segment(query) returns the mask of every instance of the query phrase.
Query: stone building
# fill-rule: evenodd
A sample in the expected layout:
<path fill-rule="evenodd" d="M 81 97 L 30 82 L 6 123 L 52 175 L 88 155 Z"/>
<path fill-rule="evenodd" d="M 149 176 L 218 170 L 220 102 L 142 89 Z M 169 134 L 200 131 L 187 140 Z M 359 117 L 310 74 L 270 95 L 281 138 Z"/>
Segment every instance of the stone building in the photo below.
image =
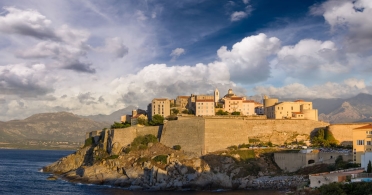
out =
<path fill-rule="evenodd" d="M 171 103 L 169 99 L 165 98 L 156 98 L 151 101 L 153 102 L 148 105 L 148 116 L 149 120 L 151 120 L 153 116 L 158 114 L 159 115 L 163 116 L 164 118 L 170 116 L 170 103 Z"/>
<path fill-rule="evenodd" d="M 310 150 L 301 150 L 300 152 L 296 153 L 274 153 L 274 159 L 277 165 L 283 170 L 287 172 L 293 172 L 303 167 L 310 166 L 323 163 L 326 164 L 334 164 L 337 157 L 341 155 L 342 156 L 344 161 L 351 161 L 353 156 L 349 153 L 331 152 L 320 152 L 316 150 L 308 149 Z"/>
<path fill-rule="evenodd" d="M 279 102 L 278 99 L 273 98 L 269 98 L 265 95 L 263 100 L 264 106 L 264 112 L 268 119 L 305 119 L 318 121 L 318 111 L 317 109 L 313 109 L 312 104 L 312 102 L 306 102 L 302 100 L 298 100 L 291 102 Z"/>
<path fill-rule="evenodd" d="M 175 107 L 177 107 L 181 110 L 188 109 L 188 101 L 190 97 L 191 96 L 177 96 L 175 103 Z"/>
<path fill-rule="evenodd" d="M 231 113 L 236 112 L 240 112 L 240 115 L 255 115 L 255 102 L 252 100 L 247 100 L 246 97 L 241 97 L 237 96 L 234 94 L 232 89 L 229 89 L 228 92 L 221 100 L 223 103 L 224 112 L 225 111 Z"/>
<path fill-rule="evenodd" d="M 372 140 L 372 124 L 367 124 L 369 125 L 361 126 L 363 127 L 354 128 L 352 133 L 353 135 L 353 159 L 354 163 L 362 163 L 361 160 L 361 156 L 364 155 L 366 154 L 364 153 L 372 152 L 372 144 L 371 146 Z"/>
<path fill-rule="evenodd" d="M 195 96 L 195 115 L 198 116 L 214 116 L 215 114 L 215 97 L 212 95 L 199 95 Z"/>

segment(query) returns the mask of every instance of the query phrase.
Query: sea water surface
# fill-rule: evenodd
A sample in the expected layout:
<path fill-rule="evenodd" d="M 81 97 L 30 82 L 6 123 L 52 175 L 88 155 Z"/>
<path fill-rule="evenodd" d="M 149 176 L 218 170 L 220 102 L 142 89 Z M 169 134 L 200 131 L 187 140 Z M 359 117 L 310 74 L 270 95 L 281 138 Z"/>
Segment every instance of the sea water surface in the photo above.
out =
<path fill-rule="evenodd" d="M 72 183 L 59 179 L 55 181 L 46 180 L 52 174 L 40 172 L 42 167 L 54 162 L 63 157 L 74 152 L 75 151 L 62 151 L 40 150 L 26 150 L 0 149 L 0 194 L 12 195 L 25 194 L 49 194 L 53 195 L 68 194 L 90 195 L 94 194 L 101 195 L 114 195 L 118 194 L 129 195 L 173 195 L 178 194 L 191 195 L 214 195 L 219 194 L 223 195 L 228 194 L 237 195 L 241 195 L 245 194 L 250 195 L 281 195 L 285 193 L 284 191 L 257 190 L 231 191 L 183 191 L 185 192 L 175 191 L 147 192 L 134 192 L 121 188 L 103 185 L 92 185 L 88 184 Z"/>

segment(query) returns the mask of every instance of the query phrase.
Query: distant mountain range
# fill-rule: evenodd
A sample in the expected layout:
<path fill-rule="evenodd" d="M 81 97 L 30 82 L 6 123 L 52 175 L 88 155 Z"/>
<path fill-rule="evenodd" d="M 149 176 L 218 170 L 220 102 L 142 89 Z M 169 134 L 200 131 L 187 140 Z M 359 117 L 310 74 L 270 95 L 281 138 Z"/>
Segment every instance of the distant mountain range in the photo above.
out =
<path fill-rule="evenodd" d="M 372 95 L 368 94 L 361 93 L 354 97 L 345 99 L 339 99 L 341 98 L 333 99 L 316 99 L 312 100 L 314 108 L 318 109 L 319 116 L 319 120 L 321 120 L 332 123 L 337 123 L 360 122 L 372 122 Z"/>
<path fill-rule="evenodd" d="M 116 120 L 116 122 L 120 122 L 121 116 L 124 115 L 131 114 L 132 112 L 132 110 L 136 110 L 138 108 L 134 106 L 128 106 L 128 107 L 118 110 L 114 112 L 109 115 L 103 115 L 103 114 L 84 116 L 79 116 L 84 118 L 88 118 L 90 119 L 98 122 L 102 122 L 110 124 L 113 124 Z"/>
<path fill-rule="evenodd" d="M 131 114 L 132 110 L 137 109 L 135 106 L 129 106 L 128 107 L 118 110 L 109 115 L 97 115 L 81 116 L 66 112 L 49 113 L 35 114 L 23 120 L 15 120 L 4 122 L 0 121 L 0 142 L 21 142 L 24 140 L 39 140 L 58 141 L 81 142 L 84 140 L 85 133 L 90 131 L 102 129 L 108 127 L 116 121 L 120 121 L 120 116 L 127 114 Z M 332 99 L 324 99 L 320 98 L 311 100 L 315 109 L 318 109 L 319 119 L 327 122 L 334 123 L 363 122 L 372 122 L 372 95 L 361 93 L 354 97 L 345 99 L 338 98 Z"/>
<path fill-rule="evenodd" d="M 90 119 L 80 117 L 71 113 L 65 112 L 60 112 L 56 113 L 48 113 L 36 114 L 23 120 L 15 120 L 4 122 L 0 122 L 0 142 L 17 142 L 25 140 L 33 140 L 56 141 L 83 142 L 86 133 L 94 130 L 98 130 L 108 126 L 108 123 L 94 121 Z"/>
<path fill-rule="evenodd" d="M 70 142 L 80 142 L 84 141 L 85 133 L 92 131 L 110 127 L 115 121 L 119 122 L 122 115 L 131 114 L 132 110 L 137 108 L 133 106 L 130 106 L 116 111 L 109 115 L 105 115 L 101 114 L 97 115 L 81 116 L 66 112 L 46 113 L 35 114 L 23 120 L 13 120 L 5 122 L 0 121 L 0 142 L 11 143 L 16 143 L 20 144 L 26 141 L 34 140 L 39 141 Z"/>

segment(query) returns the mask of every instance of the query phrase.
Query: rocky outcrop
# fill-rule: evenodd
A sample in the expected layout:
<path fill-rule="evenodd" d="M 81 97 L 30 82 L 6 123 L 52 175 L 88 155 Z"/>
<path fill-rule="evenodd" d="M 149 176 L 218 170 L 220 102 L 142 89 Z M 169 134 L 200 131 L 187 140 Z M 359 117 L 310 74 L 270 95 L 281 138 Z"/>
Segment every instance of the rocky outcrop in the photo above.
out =
<path fill-rule="evenodd" d="M 271 169 L 269 163 L 265 157 L 258 157 L 256 164 L 245 162 L 241 162 L 241 157 L 237 154 L 231 155 L 224 153 L 209 154 L 201 157 L 190 156 L 183 152 L 174 150 L 159 143 L 157 143 L 145 150 L 133 151 L 128 154 L 120 152 L 118 156 L 113 156 L 99 148 L 99 146 L 86 147 L 44 168 L 44 171 L 56 173 L 70 181 L 88 183 L 113 185 L 118 186 L 127 187 L 131 190 L 175 190 L 187 188 L 188 189 L 259 189 L 279 189 L 298 186 L 307 179 L 301 176 L 289 176 L 275 177 L 267 176 L 277 173 Z M 161 160 L 157 161 L 159 155 L 166 157 L 166 162 Z M 257 168 L 252 166 L 257 164 Z"/>

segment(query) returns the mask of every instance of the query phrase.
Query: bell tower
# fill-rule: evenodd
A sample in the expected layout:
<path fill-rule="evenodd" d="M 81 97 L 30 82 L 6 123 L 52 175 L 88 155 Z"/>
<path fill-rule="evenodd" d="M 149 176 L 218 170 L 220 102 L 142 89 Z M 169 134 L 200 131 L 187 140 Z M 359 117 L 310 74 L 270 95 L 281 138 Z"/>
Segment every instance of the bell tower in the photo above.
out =
<path fill-rule="evenodd" d="M 216 88 L 214 92 L 214 100 L 215 104 L 217 104 L 220 98 L 219 97 L 219 92 L 217 88 Z"/>

